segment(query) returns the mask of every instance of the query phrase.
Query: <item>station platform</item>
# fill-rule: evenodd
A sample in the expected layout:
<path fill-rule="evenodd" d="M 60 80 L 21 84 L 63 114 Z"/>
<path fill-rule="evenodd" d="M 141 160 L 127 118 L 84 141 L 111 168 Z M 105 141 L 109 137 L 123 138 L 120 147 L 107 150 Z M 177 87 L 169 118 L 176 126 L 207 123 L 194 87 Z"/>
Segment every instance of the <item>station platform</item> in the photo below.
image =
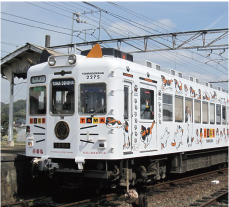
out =
<path fill-rule="evenodd" d="M 1 161 L 8 161 L 13 160 L 17 157 L 19 156 L 17 155 L 25 155 L 25 145 L 20 145 L 22 146 L 1 146 Z"/>
<path fill-rule="evenodd" d="M 25 145 L 20 145 L 22 146 L 12 146 L 14 147 L 8 146 L 1 146 L 1 153 L 11 154 L 24 153 L 25 153 Z"/>
<path fill-rule="evenodd" d="M 31 179 L 29 179 L 31 170 L 31 158 L 26 157 L 25 154 L 25 145 L 22 145 L 18 146 L 1 146 L 1 202 L 4 203 L 14 202 L 15 200 L 14 199 L 15 195 L 19 195 L 23 193 L 28 193 L 28 189 L 32 190 L 31 189 L 30 184 Z"/>

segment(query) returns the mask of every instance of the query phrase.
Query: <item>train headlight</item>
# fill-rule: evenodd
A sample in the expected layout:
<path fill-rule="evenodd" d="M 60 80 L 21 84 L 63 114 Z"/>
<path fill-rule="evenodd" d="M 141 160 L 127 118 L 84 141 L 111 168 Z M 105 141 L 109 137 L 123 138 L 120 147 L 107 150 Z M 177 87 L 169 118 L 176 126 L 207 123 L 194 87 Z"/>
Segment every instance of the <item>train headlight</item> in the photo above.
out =
<path fill-rule="evenodd" d="M 33 141 L 28 141 L 28 147 L 33 147 Z"/>
<path fill-rule="evenodd" d="M 56 60 L 55 57 L 49 57 L 49 58 L 48 62 L 50 66 L 54 66 L 56 64 Z"/>
<path fill-rule="evenodd" d="M 68 57 L 68 61 L 70 65 L 77 63 L 76 62 L 76 56 L 75 55 L 71 55 Z"/>

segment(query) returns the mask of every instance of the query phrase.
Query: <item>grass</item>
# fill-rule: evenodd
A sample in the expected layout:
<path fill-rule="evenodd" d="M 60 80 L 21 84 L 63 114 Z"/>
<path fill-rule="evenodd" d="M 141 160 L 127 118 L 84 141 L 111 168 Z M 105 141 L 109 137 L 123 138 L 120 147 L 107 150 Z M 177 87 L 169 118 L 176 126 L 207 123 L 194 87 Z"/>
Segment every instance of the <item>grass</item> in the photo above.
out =
<path fill-rule="evenodd" d="M 17 134 L 14 134 L 13 138 L 14 144 L 14 146 L 22 146 L 26 144 L 23 142 L 17 142 Z M 7 146 L 8 136 L 7 134 L 6 136 L 2 137 L 1 142 L 1 146 Z"/>

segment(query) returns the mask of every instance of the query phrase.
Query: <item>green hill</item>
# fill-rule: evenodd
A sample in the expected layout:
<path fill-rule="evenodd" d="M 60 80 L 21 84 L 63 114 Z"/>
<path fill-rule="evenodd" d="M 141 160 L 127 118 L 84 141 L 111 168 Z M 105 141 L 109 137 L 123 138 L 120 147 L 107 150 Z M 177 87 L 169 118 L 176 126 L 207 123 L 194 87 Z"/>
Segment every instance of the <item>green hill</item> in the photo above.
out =
<path fill-rule="evenodd" d="M 26 119 L 26 100 L 19 100 L 14 102 L 13 111 L 13 119 L 14 121 L 20 118 L 25 119 Z M 9 115 L 9 104 L 4 104 L 2 101 L 1 104 L 1 126 L 2 130 L 1 131 L 1 135 L 4 136 L 4 134 L 7 134 L 8 127 Z"/>

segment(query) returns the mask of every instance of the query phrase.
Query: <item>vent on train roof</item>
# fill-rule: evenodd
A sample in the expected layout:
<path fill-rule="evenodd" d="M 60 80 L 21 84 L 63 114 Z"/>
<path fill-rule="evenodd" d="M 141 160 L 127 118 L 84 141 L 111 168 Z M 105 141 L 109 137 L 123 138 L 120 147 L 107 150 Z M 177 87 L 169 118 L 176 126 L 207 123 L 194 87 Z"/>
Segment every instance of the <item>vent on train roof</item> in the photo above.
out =
<path fill-rule="evenodd" d="M 161 69 L 160 65 L 157 64 L 153 62 L 143 59 L 135 59 L 134 62 L 141 65 L 154 69 L 159 70 L 160 72 L 160 67 Z"/>
<path fill-rule="evenodd" d="M 148 61 L 147 62 L 147 67 L 152 68 L 152 63 Z"/>
<path fill-rule="evenodd" d="M 133 62 L 133 55 L 117 50 L 113 48 L 102 48 L 102 55 L 105 56 L 111 56 L 119 58 L 128 60 L 132 62 Z M 89 55 L 87 54 L 92 50 L 84 50 L 86 51 L 81 51 L 81 55 L 85 56 Z"/>
<path fill-rule="evenodd" d="M 160 72 L 161 68 L 160 65 L 156 65 L 156 70 L 159 70 Z"/>
<path fill-rule="evenodd" d="M 190 76 L 185 76 L 187 75 L 184 76 L 182 77 L 190 81 L 194 82 L 194 77 Z"/>
<path fill-rule="evenodd" d="M 201 81 L 200 79 L 199 83 L 203 85 L 208 87 L 209 85 L 209 83 L 205 81 Z"/>
<path fill-rule="evenodd" d="M 182 78 L 183 76 L 181 72 L 178 72 L 178 77 Z"/>

